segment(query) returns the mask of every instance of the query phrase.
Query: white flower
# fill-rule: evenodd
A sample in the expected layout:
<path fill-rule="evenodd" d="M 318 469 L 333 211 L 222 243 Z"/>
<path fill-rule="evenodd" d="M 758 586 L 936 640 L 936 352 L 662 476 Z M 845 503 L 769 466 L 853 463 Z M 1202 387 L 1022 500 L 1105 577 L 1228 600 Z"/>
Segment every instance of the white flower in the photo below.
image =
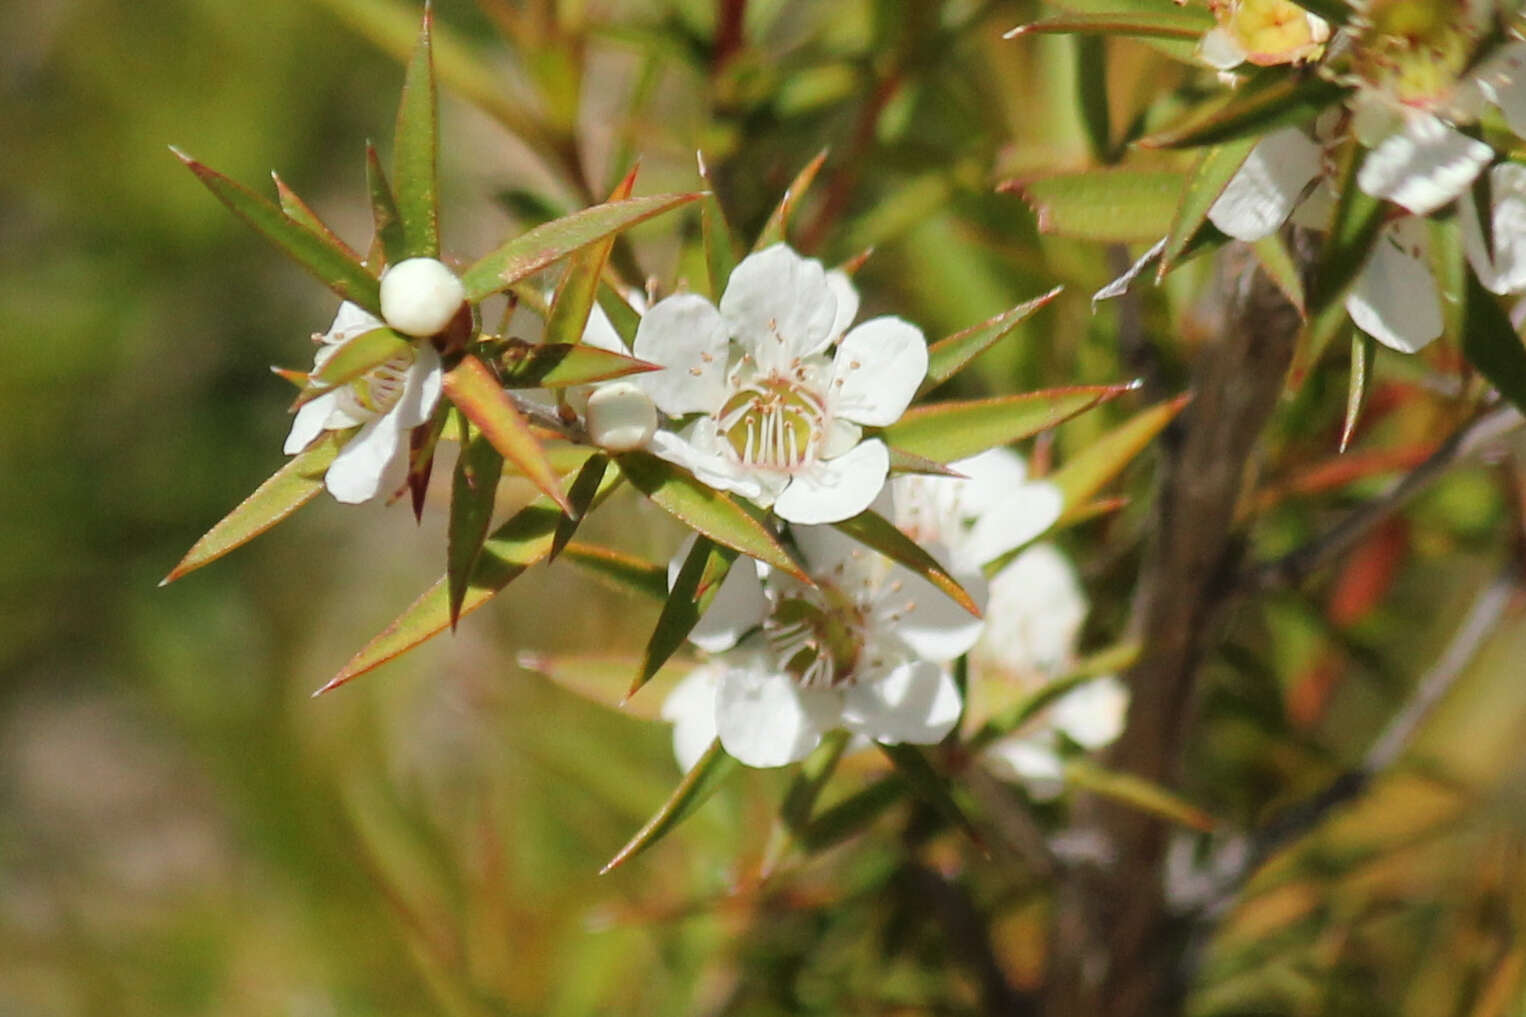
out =
<path fill-rule="evenodd" d="M 862 440 L 862 427 L 890 425 L 900 417 L 926 375 L 928 351 L 921 330 L 896 317 L 874 318 L 844 333 L 857 311 L 858 298 L 847 278 L 779 244 L 745 258 L 732 273 L 718 309 L 696 294 L 679 294 L 658 302 L 643 315 L 634 343 L 634 355 L 667 368 L 635 379 L 664 413 L 676 417 L 699 415 L 681 434 L 659 430 L 651 444 L 654 452 L 686 468 L 707 485 L 746 496 L 794 523 L 825 523 L 850 518 L 870 505 L 884 484 L 889 468 L 888 448 L 879 439 Z"/>
<path fill-rule="evenodd" d="M 780 766 L 805 758 L 826 732 L 840 727 L 882 743 L 934 744 L 957 724 L 962 702 L 946 664 L 969 650 L 979 636 L 981 623 L 924 580 L 827 527 L 796 526 L 792 532 L 816 587 L 742 558 L 734 565 L 690 640 L 717 655 L 684 679 L 664 703 L 663 716 L 674 723 L 675 753 L 687 769 L 715 736 L 729 754 L 751 767 Z M 956 576 L 978 602 L 984 597 L 984 582 L 978 574 Z"/>
<path fill-rule="evenodd" d="M 437 259 L 424 257 L 408 259 L 388 267 L 382 274 L 380 282 L 380 304 L 383 318 L 391 328 L 406 335 L 417 337 L 431 337 L 445 330 L 465 302 L 465 287 L 452 271 Z"/>
<path fill-rule="evenodd" d="M 1261 139 L 1210 209 L 1209 218 L 1217 228 L 1235 238 L 1253 243 L 1272 233 L 1290 217 L 1309 228 L 1326 228 L 1333 198 L 1321 148 L 1299 128 L 1283 128 Z M 1345 298 L 1345 307 L 1357 326 L 1388 347 L 1407 353 L 1417 352 L 1440 335 L 1444 326 L 1438 287 L 1430 266 L 1424 222 L 1415 216 L 1402 216 L 1385 225 L 1370 255 Z"/>
<path fill-rule="evenodd" d="M 358 503 L 400 486 L 406 471 L 409 447 L 408 431 L 430 419 L 441 390 L 442 372 L 439 356 L 429 343 L 421 342 L 364 375 L 306 403 L 298 410 L 283 448 L 287 455 L 302 451 L 324 430 L 360 429 L 344 446 L 326 472 L 325 483 L 332 496 L 344 503 Z M 342 303 L 328 333 L 314 337 L 321 344 L 315 356 L 315 370 L 321 367 L 345 341 L 383 326 L 381 321 L 350 302 Z"/>
<path fill-rule="evenodd" d="M 1464 247 L 1469 261 L 1481 284 L 1494 293 L 1502 294 L 1526 291 L 1526 166 L 1508 161 L 1492 168 L 1489 180 L 1491 204 L 1490 217 L 1493 252 L 1486 252 L 1478 208 L 1470 195 L 1459 203 Z"/>
<path fill-rule="evenodd" d="M 1288 0 L 1209 0 L 1218 23 L 1203 36 L 1198 48 L 1198 56 L 1211 66 L 1221 70 L 1228 70 L 1244 62 L 1265 66 L 1302 62 L 1318 55 L 1329 36 L 1329 25 L 1323 19 Z"/>

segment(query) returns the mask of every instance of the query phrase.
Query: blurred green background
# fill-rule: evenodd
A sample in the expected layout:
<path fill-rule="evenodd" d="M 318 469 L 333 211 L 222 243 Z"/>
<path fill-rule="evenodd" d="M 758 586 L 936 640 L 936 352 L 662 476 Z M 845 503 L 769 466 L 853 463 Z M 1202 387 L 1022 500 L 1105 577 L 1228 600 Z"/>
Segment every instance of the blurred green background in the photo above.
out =
<path fill-rule="evenodd" d="M 303 366 L 334 301 L 215 203 L 165 148 L 174 143 L 234 178 L 258 186 L 273 167 L 354 245 L 367 242 L 362 145 L 388 142 L 402 69 L 386 50 L 409 44 L 418 11 L 393 3 L 36 0 L 0 18 L 0 304 L 6 340 L 0 366 L 0 673 L 0 1014 L 598 1014 L 965 1011 L 974 995 L 956 949 L 893 905 L 897 843 L 889 835 L 767 889 L 737 885 L 759 854 L 781 776 L 749 773 L 646 859 L 602 878 L 596 870 L 665 797 L 676 778 L 665 727 L 590 706 L 516 666 L 518 651 L 637 648 L 656 614 L 561 568 L 534 570 L 459 631 L 322 700 L 308 695 L 442 571 L 444 522 L 436 500 L 417 527 L 404 506 L 313 504 L 275 532 L 164 590 L 155 586 L 194 539 L 280 465 L 289 392 L 268 366 Z M 718 3 L 529 6 L 440 0 L 442 32 L 472 58 L 458 80 L 500 97 L 490 111 L 445 92 L 443 227 L 449 251 L 470 259 L 538 215 L 583 204 L 640 154 L 643 192 L 694 187 L 693 150 L 703 147 L 740 232 L 755 230 L 794 173 L 825 145 L 833 151 L 806 223 L 829 261 L 877 247 L 859 278 L 869 314 L 892 308 L 938 337 L 1067 282 L 1073 292 L 963 383 L 969 392 L 1126 379 L 1137 367 L 1116 340 L 1114 311 L 1092 317 L 1083 296 L 1110 278 L 1120 251 L 1042 239 L 1019 198 L 992 193 L 998 179 L 1092 160 L 1072 102 L 1076 52 L 1069 39 L 1002 43 L 999 31 L 1035 15 L 1033 4 L 751 3 L 743 45 L 721 69 L 710 62 Z M 1325 586 L 1247 609 L 1210 673 L 1189 795 L 1233 823 L 1253 822 L 1353 761 L 1508 551 L 1508 501 L 1495 471 L 1461 470 L 1408 514 L 1395 594 L 1354 618 L 1329 611 Z M 1364 1000 L 1413 1000 L 1408 958 L 1448 930 L 1456 902 L 1496 901 L 1477 937 L 1517 932 L 1520 819 L 1507 747 L 1523 732 L 1518 652 L 1495 652 L 1433 745 L 1490 717 L 1494 748 L 1457 799 L 1506 833 L 1492 884 L 1454 886 L 1464 852 L 1400 874 L 1398 899 L 1430 906 L 1435 927 L 1384 929 L 1353 981 Z M 1291 862 L 1302 897 L 1279 914 L 1289 975 L 1225 946 L 1225 1013 L 1253 998 L 1269 1012 L 1322 1012 L 1333 928 L 1358 936 L 1366 906 L 1300 881 Z M 1097 645 L 1120 633 L 1148 501 L 1148 466 L 1130 474 L 1135 504 L 1073 536 L 1096 605 L 1088 639 Z M 1346 385 L 1341 373 L 1308 389 L 1279 422 L 1269 473 L 1288 484 L 1329 453 Z M 1011 979 L 1038 978 L 1043 893 L 1018 876 L 976 871 Z M 1199 265 L 1146 303 L 1167 390 L 1177 391 L 1202 332 L 1190 295 L 1210 274 Z M 1182 73 L 1143 46 L 1119 46 L 1109 67 L 1113 123 L 1126 124 Z M 1296 544 L 1373 488 L 1280 498 L 1256 539 L 1268 555 Z M 638 229 L 631 248 L 642 271 L 666 280 L 696 267 L 693 218 Z M 665 559 L 678 533 L 632 500 L 596 519 L 592 535 Z M 1448 414 L 1444 397 L 1425 395 L 1365 437 L 1374 448 L 1416 448 Z M 586 177 L 578 183 L 503 128 L 526 111 L 552 141 L 572 139 Z M 1499 947 L 1465 990 L 1431 986 L 1425 999 L 1478 1000 L 1517 945 Z M 1043 454 L 1062 456 L 1139 403 L 1070 424 Z M 1369 856 L 1319 860 L 1325 877 Z"/>

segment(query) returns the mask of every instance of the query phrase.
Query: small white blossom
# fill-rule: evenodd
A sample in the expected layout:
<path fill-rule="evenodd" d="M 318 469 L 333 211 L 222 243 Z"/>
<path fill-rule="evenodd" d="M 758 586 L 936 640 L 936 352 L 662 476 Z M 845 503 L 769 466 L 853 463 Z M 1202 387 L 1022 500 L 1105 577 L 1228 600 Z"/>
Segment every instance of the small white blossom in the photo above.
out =
<path fill-rule="evenodd" d="M 300 452 L 325 430 L 360 429 L 342 448 L 324 477 L 329 493 L 341 502 L 358 503 L 400 486 L 406 472 L 409 447 L 408 431 L 429 420 L 441 392 L 442 372 L 439 356 L 427 342 L 421 342 L 350 382 L 309 401 L 298 410 L 283 449 L 288 455 Z M 321 343 L 315 357 L 315 372 L 332 356 L 343 342 L 384 326 L 381 321 L 352 303 L 342 303 L 327 333 L 314 338 Z"/>
<path fill-rule="evenodd" d="M 1486 251 L 1478 207 L 1470 195 L 1459 203 L 1463 242 L 1468 259 L 1481 284 L 1494 293 L 1502 294 L 1526 291 L 1526 167 L 1511 161 L 1494 166 L 1490 173 L 1489 186 L 1492 207 L 1489 214 L 1493 252 Z"/>
<path fill-rule="evenodd" d="M 1263 66 L 1303 62 L 1318 56 L 1330 33 L 1328 23 L 1289 0 L 1209 0 L 1218 24 L 1204 35 L 1198 46 L 1198 57 L 1214 68 L 1227 71 L 1245 62 Z"/>
<path fill-rule="evenodd" d="M 438 259 L 424 257 L 408 259 L 388 267 L 382 274 L 380 282 L 380 298 L 382 315 L 388 326 L 406 335 L 417 337 L 430 337 L 443 332 L 459 311 L 465 300 L 464 286 L 456 275 Z"/>
<path fill-rule="evenodd" d="M 926 375 L 928 353 L 922 331 L 896 317 L 878 317 L 848 330 L 859 301 L 847 277 L 778 244 L 744 259 L 732 274 L 718 308 L 696 294 L 678 294 L 658 302 L 643 315 L 634 343 L 634 355 L 666 368 L 634 378 L 664 413 L 674 417 L 698 416 L 680 433 L 659 430 L 651 442 L 652 451 L 686 468 L 707 485 L 746 496 L 794 523 L 827 523 L 849 518 L 871 505 L 889 474 L 889 449 L 878 439 L 863 440 L 862 427 L 890 425 L 900 417 Z"/>

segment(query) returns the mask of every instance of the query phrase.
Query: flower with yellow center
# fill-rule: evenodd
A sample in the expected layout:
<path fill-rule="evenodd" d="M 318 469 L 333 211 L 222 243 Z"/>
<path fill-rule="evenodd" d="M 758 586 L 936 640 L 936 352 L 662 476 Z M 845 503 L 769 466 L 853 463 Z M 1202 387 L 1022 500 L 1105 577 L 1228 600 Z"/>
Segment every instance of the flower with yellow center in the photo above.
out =
<path fill-rule="evenodd" d="M 1204 61 L 1221 70 L 1227 70 L 1245 62 L 1263 66 L 1303 62 L 1318 58 L 1329 35 L 1329 26 L 1323 19 L 1288 0 L 1230 0 L 1212 5 L 1218 24 L 1203 37 L 1199 47 L 1199 55 Z"/>

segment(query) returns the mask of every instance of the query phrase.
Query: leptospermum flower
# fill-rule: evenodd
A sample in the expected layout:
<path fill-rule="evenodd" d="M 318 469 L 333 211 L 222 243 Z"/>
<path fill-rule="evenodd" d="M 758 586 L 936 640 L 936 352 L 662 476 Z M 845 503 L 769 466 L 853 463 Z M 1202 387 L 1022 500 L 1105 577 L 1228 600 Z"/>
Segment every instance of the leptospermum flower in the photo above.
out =
<path fill-rule="evenodd" d="M 1198 56 L 1211 66 L 1225 72 L 1245 62 L 1263 66 L 1303 62 L 1318 57 L 1330 33 L 1327 21 L 1288 0 L 1209 0 L 1217 25 L 1203 36 L 1198 48 Z"/>
<path fill-rule="evenodd" d="M 859 304 L 857 295 L 844 273 L 830 272 L 781 243 L 745 258 L 732 273 L 718 308 L 696 294 L 676 294 L 656 303 L 643 316 L 634 341 L 634 355 L 667 368 L 634 378 L 666 415 L 695 418 L 680 432 L 658 431 L 649 445 L 657 454 L 686 468 L 707 485 L 742 495 L 793 523 L 811 524 L 841 521 L 871 505 L 889 476 L 889 453 L 882 440 L 863 438 L 863 427 L 891 425 L 901 416 L 927 373 L 928 354 L 922 331 L 897 317 L 877 317 L 848 330 Z"/>
<path fill-rule="evenodd" d="M 735 564 L 690 639 L 715 656 L 685 677 L 664 702 L 662 715 L 674 725 L 675 754 L 687 770 L 716 736 L 727 753 L 749 766 L 778 766 L 802 760 L 828 731 L 842 728 L 881 743 L 934 744 L 957 724 L 962 700 L 946 665 L 970 649 L 980 634 L 981 623 L 929 583 L 827 526 L 796 526 L 791 531 L 815 586 L 744 559 Z M 979 604 L 986 589 L 980 574 L 954 575 Z"/>
<path fill-rule="evenodd" d="M 1471 195 L 1459 202 L 1461 226 L 1465 252 L 1471 265 L 1481 284 L 1494 293 L 1503 294 L 1526 291 L 1526 166 L 1508 162 L 1497 165 L 1490 171 L 1489 184 L 1491 207 L 1488 214 L 1491 226 L 1492 250 L 1486 250 L 1479 209 Z"/>
<path fill-rule="evenodd" d="M 1271 234 L 1289 218 L 1311 228 L 1326 228 L 1333 201 L 1322 147 L 1299 128 L 1283 128 L 1261 139 L 1207 213 L 1214 226 L 1231 236 L 1251 243 Z M 1403 215 L 1384 226 L 1370 256 L 1345 297 L 1345 307 L 1358 327 L 1385 345 L 1400 352 L 1414 353 L 1438 337 L 1444 328 L 1437 283 L 1429 265 L 1427 234 L 1422 219 Z"/>
<path fill-rule="evenodd" d="M 442 373 L 440 357 L 428 341 L 421 341 L 358 378 L 309 401 L 298 410 L 283 449 L 288 455 L 300 452 L 324 431 L 360 428 L 344 445 L 327 471 L 325 485 L 337 501 L 357 504 L 400 486 L 406 472 L 409 446 L 407 432 L 430 419 L 441 391 Z M 327 333 L 313 336 L 320 345 L 315 356 L 315 371 L 322 366 L 343 343 L 366 332 L 383 327 L 383 322 L 352 303 L 342 303 Z"/>

